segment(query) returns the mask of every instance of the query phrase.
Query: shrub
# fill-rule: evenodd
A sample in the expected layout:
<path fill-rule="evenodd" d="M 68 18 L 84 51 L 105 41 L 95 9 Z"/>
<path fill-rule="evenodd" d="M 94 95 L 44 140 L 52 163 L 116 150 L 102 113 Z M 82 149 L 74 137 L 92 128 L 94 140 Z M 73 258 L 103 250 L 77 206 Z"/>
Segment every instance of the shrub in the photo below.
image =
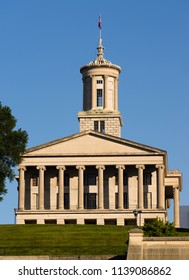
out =
<path fill-rule="evenodd" d="M 164 221 L 158 218 L 155 218 L 151 223 L 145 224 L 143 228 L 144 234 L 146 236 L 152 237 L 161 236 L 176 236 L 177 234 L 176 230 L 173 224 L 173 223 L 168 222 L 164 222 Z"/>

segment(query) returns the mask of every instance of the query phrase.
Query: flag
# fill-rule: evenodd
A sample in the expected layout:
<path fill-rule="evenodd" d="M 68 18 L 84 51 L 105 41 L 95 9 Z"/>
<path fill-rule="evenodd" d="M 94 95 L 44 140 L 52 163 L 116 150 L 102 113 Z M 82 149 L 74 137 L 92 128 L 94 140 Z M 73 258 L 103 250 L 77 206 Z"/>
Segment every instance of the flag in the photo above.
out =
<path fill-rule="evenodd" d="M 99 16 L 98 27 L 100 30 L 102 27 L 102 23 L 101 16 Z"/>

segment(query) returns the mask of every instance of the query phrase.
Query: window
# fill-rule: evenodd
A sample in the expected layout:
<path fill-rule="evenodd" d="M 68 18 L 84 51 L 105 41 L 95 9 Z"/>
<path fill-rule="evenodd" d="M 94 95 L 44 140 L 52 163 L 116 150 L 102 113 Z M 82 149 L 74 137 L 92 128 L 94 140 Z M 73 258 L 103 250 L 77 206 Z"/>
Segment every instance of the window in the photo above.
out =
<path fill-rule="evenodd" d="M 65 174 L 64 179 L 64 186 L 69 186 L 69 174 Z"/>
<path fill-rule="evenodd" d="M 57 224 L 57 220 L 53 219 L 48 219 L 44 221 L 46 225 L 47 224 Z"/>
<path fill-rule="evenodd" d="M 104 82 L 101 80 L 97 80 L 97 84 L 102 84 Z"/>
<path fill-rule="evenodd" d="M 97 107 L 103 107 L 103 103 L 102 100 L 103 102 L 102 97 L 102 89 L 97 89 Z"/>
<path fill-rule="evenodd" d="M 94 131 L 101 132 L 101 133 L 105 133 L 105 121 L 94 121 Z"/>
<path fill-rule="evenodd" d="M 115 208 L 118 209 L 118 193 L 115 193 Z"/>
<path fill-rule="evenodd" d="M 69 199 L 70 201 L 69 194 L 70 193 L 64 193 L 64 207 L 65 209 L 69 209 L 69 203 L 70 205 Z"/>
<path fill-rule="evenodd" d="M 85 193 L 84 198 L 84 208 L 87 209 L 96 209 L 96 193 Z"/>
<path fill-rule="evenodd" d="M 65 219 L 64 223 L 65 221 L 65 224 L 77 224 L 77 220 L 75 219 Z"/>
<path fill-rule="evenodd" d="M 124 209 L 128 209 L 128 192 L 124 192 Z"/>
<path fill-rule="evenodd" d="M 144 219 L 144 224 L 149 224 L 153 222 L 155 220 L 153 219 L 149 219 L 151 218 L 147 219 Z"/>
<path fill-rule="evenodd" d="M 25 224 L 37 224 L 37 220 L 33 219 L 29 220 L 25 220 Z"/>
<path fill-rule="evenodd" d="M 143 180 L 144 182 L 143 181 L 144 185 L 151 185 L 152 183 L 152 174 L 149 172 L 145 173 L 144 174 Z"/>
<path fill-rule="evenodd" d="M 117 225 L 117 220 L 115 219 L 105 219 L 104 222 L 105 225 Z"/>
<path fill-rule="evenodd" d="M 65 209 L 69 209 L 70 207 L 70 195 L 69 182 L 70 178 L 69 174 L 66 173 L 64 177 L 64 205 Z"/>
<path fill-rule="evenodd" d="M 124 173 L 123 178 L 123 182 L 124 186 L 128 186 L 128 177 L 127 173 Z"/>
<path fill-rule="evenodd" d="M 124 222 L 125 226 L 126 225 L 136 226 L 136 219 L 125 219 Z"/>
<path fill-rule="evenodd" d="M 85 224 L 95 224 L 96 226 L 97 221 L 96 223 L 96 219 L 85 219 Z"/>
<path fill-rule="evenodd" d="M 104 121 L 100 121 L 100 131 L 101 133 L 105 133 L 105 122 Z"/>
<path fill-rule="evenodd" d="M 98 133 L 98 121 L 94 121 L 94 131 L 97 131 Z"/>
<path fill-rule="evenodd" d="M 87 185 L 96 185 L 96 174 L 88 174 L 87 177 Z"/>

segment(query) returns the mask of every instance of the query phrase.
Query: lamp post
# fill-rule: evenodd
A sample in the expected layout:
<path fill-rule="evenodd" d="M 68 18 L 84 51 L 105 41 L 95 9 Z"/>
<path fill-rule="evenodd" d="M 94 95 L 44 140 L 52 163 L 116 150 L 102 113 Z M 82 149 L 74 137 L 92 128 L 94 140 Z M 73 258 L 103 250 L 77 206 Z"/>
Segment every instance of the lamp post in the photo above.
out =
<path fill-rule="evenodd" d="M 140 219 L 139 226 L 141 226 L 141 215 L 142 211 L 138 209 L 134 209 L 133 212 L 136 222 L 136 226 L 137 224 L 137 219 L 139 213 L 140 215 Z"/>
<path fill-rule="evenodd" d="M 17 208 L 14 208 L 14 224 L 16 224 L 16 214 Z"/>

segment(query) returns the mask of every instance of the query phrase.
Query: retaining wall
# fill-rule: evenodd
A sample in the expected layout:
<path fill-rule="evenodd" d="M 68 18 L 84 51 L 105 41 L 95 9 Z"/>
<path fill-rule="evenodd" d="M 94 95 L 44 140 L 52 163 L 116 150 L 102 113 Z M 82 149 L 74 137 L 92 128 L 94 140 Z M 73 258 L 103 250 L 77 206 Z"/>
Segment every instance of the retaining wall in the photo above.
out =
<path fill-rule="evenodd" d="M 143 237 L 143 231 L 139 229 L 132 229 L 129 233 L 129 243 L 127 256 L 127 260 L 189 260 L 189 237 Z"/>

